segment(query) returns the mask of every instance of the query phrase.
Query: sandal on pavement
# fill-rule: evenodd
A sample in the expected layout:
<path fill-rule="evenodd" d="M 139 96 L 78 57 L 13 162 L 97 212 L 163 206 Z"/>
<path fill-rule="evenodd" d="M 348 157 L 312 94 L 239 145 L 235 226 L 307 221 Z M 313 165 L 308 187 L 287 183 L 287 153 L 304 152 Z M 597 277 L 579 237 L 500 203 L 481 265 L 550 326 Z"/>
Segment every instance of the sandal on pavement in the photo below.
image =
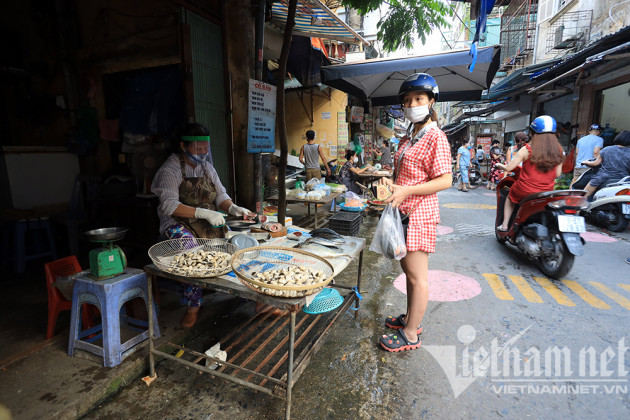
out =
<path fill-rule="evenodd" d="M 405 337 L 404 330 L 400 329 L 397 333 L 380 336 L 382 337 L 379 340 L 380 345 L 384 349 L 389 352 L 397 352 L 409 350 L 417 349 L 421 347 L 421 341 L 419 337 L 417 341 L 412 343 Z"/>
<path fill-rule="evenodd" d="M 402 314 L 397 317 L 388 316 L 386 319 L 385 323 L 386 327 L 388 327 L 395 330 L 398 330 L 407 326 L 406 322 L 404 320 L 404 315 L 406 314 Z M 420 335 L 422 332 L 422 326 L 418 326 L 417 330 L 417 334 Z"/>

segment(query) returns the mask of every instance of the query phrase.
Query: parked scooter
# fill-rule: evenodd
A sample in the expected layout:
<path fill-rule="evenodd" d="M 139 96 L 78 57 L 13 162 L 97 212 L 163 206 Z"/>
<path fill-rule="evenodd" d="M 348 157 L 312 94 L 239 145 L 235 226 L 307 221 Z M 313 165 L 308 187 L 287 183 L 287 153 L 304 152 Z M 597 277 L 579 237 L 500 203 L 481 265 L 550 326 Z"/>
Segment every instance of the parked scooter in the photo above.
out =
<path fill-rule="evenodd" d="M 613 232 L 621 232 L 625 230 L 630 222 L 630 176 L 627 176 L 620 180 L 612 180 L 607 183 L 593 195 L 593 201 L 589 203 L 589 207 L 582 212 L 589 222 L 602 226 Z"/>
<path fill-rule="evenodd" d="M 496 229 L 503 223 L 504 203 L 508 196 L 509 189 L 518 178 L 521 169 L 517 167 L 512 173 L 500 181 L 497 187 L 497 212 L 495 224 L 496 239 L 502 244 L 507 241 L 529 256 L 536 259 L 542 272 L 549 277 L 556 279 L 565 276 L 571 269 L 574 261 L 574 257 L 583 255 L 583 248 L 584 242 L 579 234 L 586 231 L 584 219 L 576 213 L 588 207 L 588 202 L 584 196 L 586 192 L 582 190 L 561 190 L 537 193 L 527 196 L 516 205 L 506 232 Z"/>
<path fill-rule="evenodd" d="M 483 181 L 481 172 L 479 166 L 476 162 L 471 162 L 468 171 L 469 183 L 470 189 L 475 189 L 479 187 Z M 455 170 L 455 165 L 454 163 L 452 175 L 453 181 L 453 185 L 458 185 L 460 181 L 461 177 L 460 171 Z"/>

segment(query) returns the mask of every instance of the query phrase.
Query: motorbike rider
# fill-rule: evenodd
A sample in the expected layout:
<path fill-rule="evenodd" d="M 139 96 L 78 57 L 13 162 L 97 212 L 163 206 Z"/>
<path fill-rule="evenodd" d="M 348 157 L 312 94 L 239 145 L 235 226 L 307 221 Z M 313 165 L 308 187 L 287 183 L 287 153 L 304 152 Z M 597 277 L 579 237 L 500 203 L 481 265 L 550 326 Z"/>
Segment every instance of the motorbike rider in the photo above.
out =
<path fill-rule="evenodd" d="M 519 178 L 510 189 L 509 196 L 505 201 L 503 223 L 497 229 L 501 231 L 507 231 L 509 221 L 516 204 L 528 195 L 533 193 L 553 190 L 556 177 L 561 176 L 562 163 L 564 159 L 562 149 L 555 134 L 556 128 L 556 121 L 550 116 L 545 115 L 536 117 L 530 126 L 530 133 L 531 141 L 519 150 L 507 165 L 499 163 L 495 166 L 509 173 L 522 162 L 522 168 Z"/>
<path fill-rule="evenodd" d="M 586 198 L 591 197 L 600 186 L 613 179 L 619 179 L 630 175 L 630 131 L 623 131 L 615 137 L 613 146 L 607 146 L 600 151 L 598 156 L 595 160 L 582 162 L 583 165 L 594 167 L 601 164 L 599 171 L 594 175 L 584 189 L 587 191 Z"/>
<path fill-rule="evenodd" d="M 575 166 L 573 174 L 573 179 L 571 183 L 571 188 L 581 175 L 589 169 L 588 166 L 584 166 L 584 162 L 590 159 L 597 158 L 603 146 L 604 140 L 600 135 L 602 130 L 600 125 L 596 123 L 590 125 L 589 134 L 579 139 L 577 143 L 575 155 L 576 155 Z"/>

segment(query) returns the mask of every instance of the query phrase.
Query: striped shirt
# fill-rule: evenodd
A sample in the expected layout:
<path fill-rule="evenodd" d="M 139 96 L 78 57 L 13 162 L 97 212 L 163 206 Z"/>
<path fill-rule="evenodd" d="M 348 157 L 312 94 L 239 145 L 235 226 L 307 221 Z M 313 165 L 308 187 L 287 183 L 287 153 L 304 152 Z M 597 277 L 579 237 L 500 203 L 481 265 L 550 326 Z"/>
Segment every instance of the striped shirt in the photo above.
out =
<path fill-rule="evenodd" d="M 162 233 L 170 226 L 178 222 L 171 216 L 180 203 L 179 198 L 179 187 L 182 182 L 182 175 L 181 166 L 178 154 L 172 154 L 164 163 L 157 172 L 152 182 L 151 191 L 159 197 L 158 215 L 160 220 L 160 233 Z M 204 162 L 203 165 L 197 165 L 193 168 L 186 164 L 185 167 L 185 173 L 186 177 L 203 177 L 207 174 L 217 190 L 217 196 L 214 204 L 218 207 L 223 202 L 230 199 L 224 188 L 214 167 L 209 162 Z"/>

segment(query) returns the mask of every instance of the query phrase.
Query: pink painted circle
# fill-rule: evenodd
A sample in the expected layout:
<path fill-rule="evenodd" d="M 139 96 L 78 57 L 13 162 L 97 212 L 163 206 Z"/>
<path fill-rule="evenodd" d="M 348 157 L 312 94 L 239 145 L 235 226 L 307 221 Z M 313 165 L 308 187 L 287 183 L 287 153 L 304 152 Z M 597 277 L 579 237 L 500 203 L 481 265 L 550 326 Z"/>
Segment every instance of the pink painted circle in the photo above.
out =
<path fill-rule="evenodd" d="M 483 193 L 484 196 L 495 197 L 496 197 L 496 194 L 494 193 Z"/>
<path fill-rule="evenodd" d="M 447 226 L 439 225 L 438 223 L 436 230 L 436 234 L 439 235 L 444 235 L 449 234 L 453 232 L 453 228 Z"/>
<path fill-rule="evenodd" d="M 585 232 L 580 234 L 580 235 L 585 241 L 590 242 L 601 242 L 599 243 L 615 242 L 618 240 L 614 238 L 603 234 L 592 232 Z"/>
<path fill-rule="evenodd" d="M 457 273 L 439 270 L 429 270 L 428 274 L 429 284 L 429 300 L 443 302 L 451 302 L 470 299 L 481 293 L 481 286 L 475 279 Z M 394 280 L 394 286 L 401 292 L 406 294 L 406 275 L 403 273 Z"/>

